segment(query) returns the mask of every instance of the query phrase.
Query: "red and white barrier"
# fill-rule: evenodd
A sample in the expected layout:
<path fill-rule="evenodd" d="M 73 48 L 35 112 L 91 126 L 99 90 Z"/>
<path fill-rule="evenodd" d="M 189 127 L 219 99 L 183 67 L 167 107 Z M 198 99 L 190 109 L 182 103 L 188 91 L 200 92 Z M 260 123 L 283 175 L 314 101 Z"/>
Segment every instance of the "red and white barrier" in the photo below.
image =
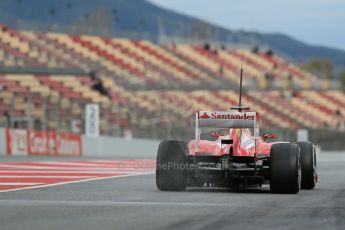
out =
<path fill-rule="evenodd" d="M 15 129 L 6 129 L 6 149 L 7 155 L 27 155 L 28 151 L 29 153 L 28 143 L 28 139 L 27 130 Z"/>
<path fill-rule="evenodd" d="M 68 133 L 62 133 L 47 131 L 35 131 L 31 130 L 11 129 L 6 129 L 6 135 L 7 155 L 34 155 L 57 156 L 82 156 L 82 139 L 80 135 Z"/>
<path fill-rule="evenodd" d="M 126 157 L 145 158 L 149 156 L 154 158 L 160 141 L 158 140 L 133 139 L 127 140 L 123 138 L 110 136 L 101 136 L 97 138 L 92 137 L 88 137 L 84 135 L 78 135 L 67 133 L 46 132 L 17 129 L 8 129 L 0 127 L 0 158 L 5 155 L 12 156 L 74 156 L 97 157 L 114 157 L 112 156 Z"/>

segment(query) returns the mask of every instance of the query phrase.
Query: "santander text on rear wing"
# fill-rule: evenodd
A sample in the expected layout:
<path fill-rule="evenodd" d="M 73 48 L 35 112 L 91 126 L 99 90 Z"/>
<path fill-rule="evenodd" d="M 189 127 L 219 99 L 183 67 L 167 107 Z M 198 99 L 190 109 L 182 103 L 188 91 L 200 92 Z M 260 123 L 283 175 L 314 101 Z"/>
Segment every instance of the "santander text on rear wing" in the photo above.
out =
<path fill-rule="evenodd" d="M 222 111 L 215 111 L 211 112 L 207 111 L 199 111 L 196 115 L 197 127 L 223 128 L 254 128 L 257 118 L 257 113 L 255 112 L 244 112 Z"/>

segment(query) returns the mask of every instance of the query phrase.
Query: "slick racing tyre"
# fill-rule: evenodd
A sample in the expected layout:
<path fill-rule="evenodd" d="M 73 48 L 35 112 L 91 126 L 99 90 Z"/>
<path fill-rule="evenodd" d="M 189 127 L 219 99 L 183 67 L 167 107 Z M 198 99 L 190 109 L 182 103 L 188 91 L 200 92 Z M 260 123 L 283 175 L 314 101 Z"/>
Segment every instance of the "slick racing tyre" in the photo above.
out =
<path fill-rule="evenodd" d="M 164 191 L 181 191 L 185 190 L 186 186 L 186 168 L 187 158 L 186 154 L 188 150 L 186 142 L 180 141 L 168 140 L 161 142 L 158 149 L 156 165 L 156 185 L 159 190 Z"/>
<path fill-rule="evenodd" d="M 301 175 L 300 158 L 300 150 L 297 144 L 285 143 L 281 143 L 272 145 L 270 155 L 270 189 L 272 193 L 295 194 L 299 192 L 300 188 Z"/>
<path fill-rule="evenodd" d="M 302 171 L 301 180 L 301 189 L 312 189 L 315 187 L 316 179 L 316 175 L 315 171 L 316 165 L 316 157 L 313 144 L 309 142 L 299 142 L 297 143 L 300 149 L 300 153 L 301 173 Z"/>

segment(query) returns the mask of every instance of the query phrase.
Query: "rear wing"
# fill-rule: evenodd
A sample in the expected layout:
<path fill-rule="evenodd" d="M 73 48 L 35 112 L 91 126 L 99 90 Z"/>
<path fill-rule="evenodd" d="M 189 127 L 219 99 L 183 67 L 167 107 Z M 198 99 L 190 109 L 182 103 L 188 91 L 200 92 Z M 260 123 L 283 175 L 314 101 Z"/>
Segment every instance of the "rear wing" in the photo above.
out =
<path fill-rule="evenodd" d="M 198 152 L 198 143 L 200 139 L 201 132 L 201 128 L 248 128 L 254 129 L 253 135 L 255 140 L 257 140 L 259 133 L 259 114 L 256 112 L 248 112 L 226 111 L 200 111 L 196 113 L 196 129 L 195 131 L 196 149 Z"/>

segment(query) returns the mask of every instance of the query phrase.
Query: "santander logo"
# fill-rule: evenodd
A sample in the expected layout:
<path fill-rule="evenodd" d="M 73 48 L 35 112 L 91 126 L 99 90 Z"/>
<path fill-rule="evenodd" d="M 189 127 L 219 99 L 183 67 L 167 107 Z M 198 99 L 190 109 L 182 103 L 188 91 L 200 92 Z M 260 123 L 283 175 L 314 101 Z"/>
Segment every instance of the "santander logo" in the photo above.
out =
<path fill-rule="evenodd" d="M 203 119 L 227 119 L 232 120 L 230 119 L 239 120 L 253 120 L 255 119 L 255 115 L 249 115 L 245 113 L 241 114 L 227 113 L 220 113 L 222 114 L 215 112 L 208 112 L 210 113 L 205 112 L 198 118 Z"/>
<path fill-rule="evenodd" d="M 199 117 L 202 119 L 209 119 L 210 117 L 206 112 L 201 116 Z"/>

